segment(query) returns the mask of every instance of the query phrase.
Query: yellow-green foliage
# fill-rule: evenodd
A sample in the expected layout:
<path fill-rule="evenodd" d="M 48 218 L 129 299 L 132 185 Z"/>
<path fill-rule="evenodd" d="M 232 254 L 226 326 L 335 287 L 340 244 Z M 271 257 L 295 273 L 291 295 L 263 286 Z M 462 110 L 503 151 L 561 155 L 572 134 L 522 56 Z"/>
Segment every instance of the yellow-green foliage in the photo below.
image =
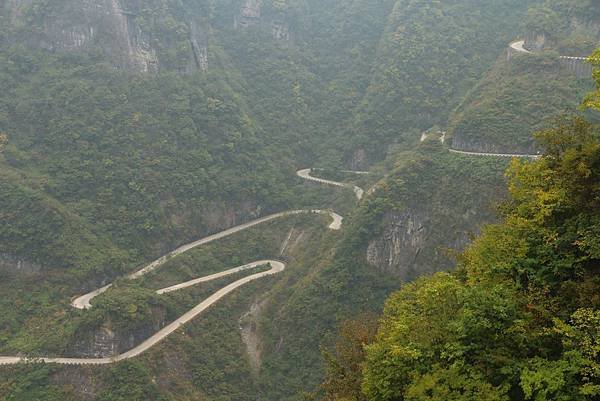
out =
<path fill-rule="evenodd" d="M 376 340 L 366 348 L 363 389 L 369 400 L 590 400 L 600 396 L 600 370 L 598 334 L 600 330 L 600 281 L 597 276 L 600 258 L 600 131 L 583 120 L 577 118 L 558 122 L 556 128 L 538 134 L 547 152 L 539 161 L 513 161 L 507 173 L 511 198 L 503 207 L 504 223 L 485 228 L 484 232 L 462 256 L 460 270 L 454 274 L 438 274 L 406 286 L 388 300 Z"/>

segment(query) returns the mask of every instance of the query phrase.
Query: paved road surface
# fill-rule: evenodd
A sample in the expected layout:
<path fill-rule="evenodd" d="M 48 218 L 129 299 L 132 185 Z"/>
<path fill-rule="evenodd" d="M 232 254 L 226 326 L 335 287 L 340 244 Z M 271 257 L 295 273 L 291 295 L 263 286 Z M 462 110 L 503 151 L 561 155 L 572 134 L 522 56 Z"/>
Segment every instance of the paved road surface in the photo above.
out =
<path fill-rule="evenodd" d="M 156 333 L 134 348 L 124 353 L 108 358 L 50 358 L 46 357 L 38 358 L 12 357 L 0 357 L 0 365 L 6 365 L 17 364 L 23 362 L 40 362 L 73 365 L 99 365 L 112 363 L 136 357 L 154 346 L 184 325 L 202 313 L 214 304 L 227 295 L 238 288 L 250 282 L 261 278 L 279 273 L 285 270 L 285 266 L 282 262 L 271 260 L 262 260 L 223 272 L 156 291 L 157 293 L 162 294 L 189 287 L 198 283 L 212 280 L 242 271 L 261 266 L 268 265 L 272 266 L 270 270 L 254 274 L 240 279 L 222 288 L 203 301 L 195 307 Z"/>
<path fill-rule="evenodd" d="M 514 158 L 512 157 L 519 158 L 527 158 L 536 159 L 541 157 L 540 155 L 522 154 L 516 154 L 498 153 L 476 152 L 464 151 L 452 149 L 449 149 L 450 152 L 460 154 L 474 156 L 480 156 L 499 157 Z"/>
<path fill-rule="evenodd" d="M 271 260 L 262 260 L 245 265 L 157 290 L 157 294 L 165 294 L 247 270 L 270 264 L 271 269 L 242 278 L 220 289 L 189 311 L 129 351 L 109 358 L 62 358 L 44 357 L 36 358 L 0 356 L 0 365 L 10 365 L 25 362 L 40 362 L 73 365 L 96 365 L 109 364 L 138 356 L 160 342 L 181 327 L 199 315 L 232 291 L 252 281 L 281 272 L 286 268 L 282 262 Z M 333 211 L 327 210 L 313 209 L 315 210 L 295 210 L 273 214 L 223 231 L 182 246 L 158 259 L 141 269 L 127 276 L 130 280 L 137 279 L 157 269 L 171 258 L 200 246 L 272 220 L 293 215 L 313 213 L 320 214 L 328 214 L 333 220 L 329 227 L 333 230 L 340 230 L 343 222 L 343 217 Z M 92 307 L 91 300 L 108 290 L 113 284 L 109 284 L 77 298 L 70 304 L 76 309 L 88 309 Z M 315 178 L 310 175 L 311 169 L 298 171 L 300 177 L 325 184 L 343 187 L 349 187 L 351 185 Z M 360 187 L 352 186 L 358 200 L 362 198 L 364 192 Z M 368 172 L 352 171 L 345 171 L 349 173 L 362 174 L 368 174 Z"/>
<path fill-rule="evenodd" d="M 527 54 L 531 53 L 530 51 L 524 48 L 524 45 L 525 41 L 523 40 L 518 40 L 520 41 L 516 41 L 510 44 L 510 47 L 518 52 Z"/>
<path fill-rule="evenodd" d="M 126 277 L 130 279 L 137 279 L 155 270 L 172 258 L 183 253 L 200 246 L 267 222 L 280 218 L 293 215 L 313 213 L 318 214 L 329 214 L 333 221 L 328 228 L 332 230 L 340 230 L 342 226 L 343 217 L 333 211 L 323 210 L 293 210 L 274 214 L 242 224 L 182 246 L 159 258 L 143 268 Z M 113 285 L 110 284 L 76 298 L 71 304 L 74 308 L 81 309 L 88 309 L 92 307 L 91 300 L 108 290 Z"/>
<path fill-rule="evenodd" d="M 335 186 L 340 187 L 352 188 L 358 200 L 361 200 L 364 194 L 364 190 L 359 187 L 344 183 L 329 180 L 313 177 L 311 174 L 314 169 L 304 169 L 297 171 L 297 175 L 302 178 L 308 180 L 316 182 L 327 185 Z M 362 175 L 369 174 L 369 172 L 344 170 L 342 172 Z"/>

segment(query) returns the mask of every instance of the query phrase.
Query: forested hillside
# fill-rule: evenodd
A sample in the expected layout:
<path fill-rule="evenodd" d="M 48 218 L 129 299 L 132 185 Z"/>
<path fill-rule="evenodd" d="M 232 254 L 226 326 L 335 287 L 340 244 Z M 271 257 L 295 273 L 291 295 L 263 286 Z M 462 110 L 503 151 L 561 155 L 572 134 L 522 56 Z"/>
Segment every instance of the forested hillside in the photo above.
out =
<path fill-rule="evenodd" d="M 458 155 L 448 152 L 450 134 L 510 153 L 532 150 L 530 134 L 564 109 L 574 110 L 589 85 L 583 80 L 566 78 L 556 70 L 553 55 L 577 42 L 577 56 L 593 49 L 597 17 L 587 2 L 492 0 L 427 1 L 423 0 L 99 0 L 0 0 L 0 357 L 114 358 L 144 341 L 220 289 L 266 268 L 244 271 L 162 297 L 156 290 L 259 260 L 285 261 L 285 272 L 244 285 L 135 359 L 101 366 L 24 363 L 0 367 L 0 400 L 304 400 L 324 377 L 320 349 L 331 346 L 339 323 L 362 312 L 378 315 L 388 294 L 423 275 L 454 269 L 457 256 L 486 223 L 497 221 L 497 203 L 506 197 L 504 172 L 509 160 Z M 279 211 L 333 209 L 344 217 L 341 230 L 330 229 L 330 215 L 302 214 L 275 219 L 174 256 L 167 253 L 189 242 Z M 544 50 L 505 61 L 507 46 L 519 31 L 533 43 L 543 36 Z M 364 188 L 365 196 L 358 201 L 351 189 L 302 180 L 295 171 L 314 166 L 313 174 Z M 93 300 L 91 310 L 79 310 L 70 304 L 76 297 L 108 284 L 113 286 Z M 161 267 L 136 281 L 126 277 L 162 255 L 167 255 Z M 460 276 L 436 275 L 461 287 L 469 269 L 463 261 Z M 546 14 L 559 23 L 544 33 L 537 32 Z M 581 30 L 564 23 L 581 17 Z M 413 284 L 401 291 L 409 292 L 424 284 Z M 590 95 L 588 103 L 597 104 L 597 95 Z"/>
<path fill-rule="evenodd" d="M 600 28 L 596 8 L 587 1 L 578 2 L 549 0 L 528 9 L 523 28 L 513 40 L 523 40 L 524 51 L 520 52 L 508 47 L 507 52 L 500 55 L 494 66 L 482 81 L 472 89 L 451 117 L 449 127 L 449 135 L 452 139 L 452 146 L 457 149 L 477 151 L 532 153 L 539 151 L 533 139 L 533 132 L 549 127 L 555 116 L 564 113 L 576 113 L 582 97 L 593 88 L 590 67 L 583 61 L 573 62 L 560 57 L 585 57 L 595 49 Z"/>
<path fill-rule="evenodd" d="M 486 227 L 482 235 L 461 255 L 459 269 L 453 274 L 443 273 L 418 280 L 389 297 L 376 336 L 371 326 L 359 321 L 350 323 L 328 365 L 328 377 L 324 387 L 327 400 L 557 400 L 592 400 L 600 396 L 600 382 L 597 350 L 599 323 L 597 231 L 598 211 L 596 203 L 600 141 L 598 128 L 578 118 L 563 120 L 554 127 L 538 135 L 547 152 L 538 162 L 513 161 L 507 172 L 511 197 L 503 207 L 503 223 Z"/>
<path fill-rule="evenodd" d="M 314 398 L 330 400 L 596 400 L 600 395 L 600 381 L 598 353 L 599 309 L 598 255 L 597 251 L 599 210 L 596 202 L 599 176 L 600 138 L 599 126 L 578 116 L 564 116 L 554 120 L 550 127 L 537 133 L 536 138 L 544 154 L 536 161 L 513 159 L 507 171 L 509 198 L 500 206 L 501 222 L 487 226 L 466 250 L 458 256 L 458 269 L 452 273 L 440 273 L 419 279 L 405 286 L 387 299 L 381 318 L 359 316 L 343 324 L 335 347 L 324 354 L 327 368 L 326 379 Z M 597 96 L 600 89 L 600 81 L 595 73 L 597 89 L 586 97 L 583 107 L 598 110 Z"/>

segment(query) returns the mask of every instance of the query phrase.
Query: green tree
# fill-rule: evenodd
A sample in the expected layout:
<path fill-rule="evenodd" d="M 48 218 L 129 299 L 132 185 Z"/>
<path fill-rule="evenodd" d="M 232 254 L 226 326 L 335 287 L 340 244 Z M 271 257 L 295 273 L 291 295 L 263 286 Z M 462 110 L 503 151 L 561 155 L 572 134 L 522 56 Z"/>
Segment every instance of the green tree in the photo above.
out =
<path fill-rule="evenodd" d="M 344 322 L 341 326 L 335 348 L 335 354 L 325 350 L 323 352 L 326 363 L 326 378 L 322 387 L 325 393 L 324 401 L 367 401 L 362 391 L 362 369 L 365 358 L 364 347 L 373 341 L 377 330 L 377 321 L 373 315 L 363 315 L 354 320 Z"/>

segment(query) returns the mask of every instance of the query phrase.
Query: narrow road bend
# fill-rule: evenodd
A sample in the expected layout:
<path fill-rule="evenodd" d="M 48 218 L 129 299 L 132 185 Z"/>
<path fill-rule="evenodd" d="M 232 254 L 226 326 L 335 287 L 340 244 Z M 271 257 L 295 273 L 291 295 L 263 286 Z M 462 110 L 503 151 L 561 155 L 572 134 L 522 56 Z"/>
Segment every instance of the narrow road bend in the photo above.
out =
<path fill-rule="evenodd" d="M 68 365 L 100 365 L 109 364 L 136 357 L 154 346 L 185 324 L 192 320 L 228 294 L 249 282 L 285 271 L 285 264 L 275 260 L 261 260 L 221 272 L 202 277 L 157 290 L 157 294 L 161 295 L 184 289 L 189 287 L 244 271 L 267 265 L 272 266 L 269 270 L 244 277 L 218 290 L 195 307 L 129 351 L 112 357 L 98 358 L 31 357 L 21 356 L 0 356 L 0 365 L 12 365 L 22 363 L 48 363 Z M 141 277 L 157 269 L 171 258 L 197 247 L 264 223 L 283 217 L 304 214 L 327 214 L 333 219 L 328 228 L 332 230 L 340 230 L 343 222 L 342 216 L 330 210 L 310 209 L 308 210 L 293 210 L 269 215 L 206 237 L 188 244 L 184 245 L 154 261 L 148 265 L 126 277 L 133 280 Z M 88 309 L 92 307 L 91 300 L 97 296 L 107 291 L 113 284 L 109 284 L 77 298 L 70 304 L 76 309 Z"/>
<path fill-rule="evenodd" d="M 258 225 L 280 218 L 295 215 L 312 213 L 317 214 L 328 214 L 334 221 L 327 227 L 332 230 L 340 230 L 342 226 L 343 217 L 333 211 L 327 210 L 313 209 L 315 210 L 296 210 L 283 212 L 270 215 L 233 227 L 182 246 L 157 259 L 141 269 L 125 277 L 133 280 L 137 279 L 155 270 L 172 258 L 202 245 L 218 240 Z M 74 308 L 81 309 L 88 309 L 92 307 L 91 300 L 108 290 L 113 284 L 109 284 L 105 286 L 80 296 L 73 300 L 71 304 Z"/>
<path fill-rule="evenodd" d="M 362 188 L 353 185 L 335 181 L 318 178 L 311 175 L 315 169 L 310 168 L 297 171 L 297 175 L 302 178 L 307 180 L 316 182 L 327 185 L 348 188 L 352 188 L 358 200 L 361 200 L 364 194 L 364 190 Z M 341 172 L 347 173 L 363 175 L 369 174 L 369 172 L 359 171 L 344 170 Z"/>
<path fill-rule="evenodd" d="M 501 153 L 479 152 L 466 151 L 451 149 L 450 147 L 449 151 L 453 153 L 467 155 L 471 156 L 475 156 L 486 157 L 484 156 L 492 157 L 515 158 L 525 158 L 536 159 L 541 157 L 540 155 L 528 154 L 517 154 Z"/>
<path fill-rule="evenodd" d="M 156 291 L 160 294 L 164 294 L 189 287 L 198 283 L 212 280 L 246 270 L 270 264 L 271 270 L 257 273 L 240 279 L 218 290 L 195 307 L 171 323 L 160 330 L 137 346 L 126 352 L 112 357 L 98 358 L 60 358 L 44 357 L 38 358 L 16 357 L 0 357 L 0 365 L 10 365 L 27 362 L 34 363 L 42 362 L 69 365 L 100 365 L 109 364 L 133 358 L 143 353 L 154 346 L 177 330 L 182 326 L 192 320 L 228 294 L 240 287 L 252 281 L 285 271 L 285 264 L 279 261 L 271 260 L 262 260 L 223 272 Z"/>

